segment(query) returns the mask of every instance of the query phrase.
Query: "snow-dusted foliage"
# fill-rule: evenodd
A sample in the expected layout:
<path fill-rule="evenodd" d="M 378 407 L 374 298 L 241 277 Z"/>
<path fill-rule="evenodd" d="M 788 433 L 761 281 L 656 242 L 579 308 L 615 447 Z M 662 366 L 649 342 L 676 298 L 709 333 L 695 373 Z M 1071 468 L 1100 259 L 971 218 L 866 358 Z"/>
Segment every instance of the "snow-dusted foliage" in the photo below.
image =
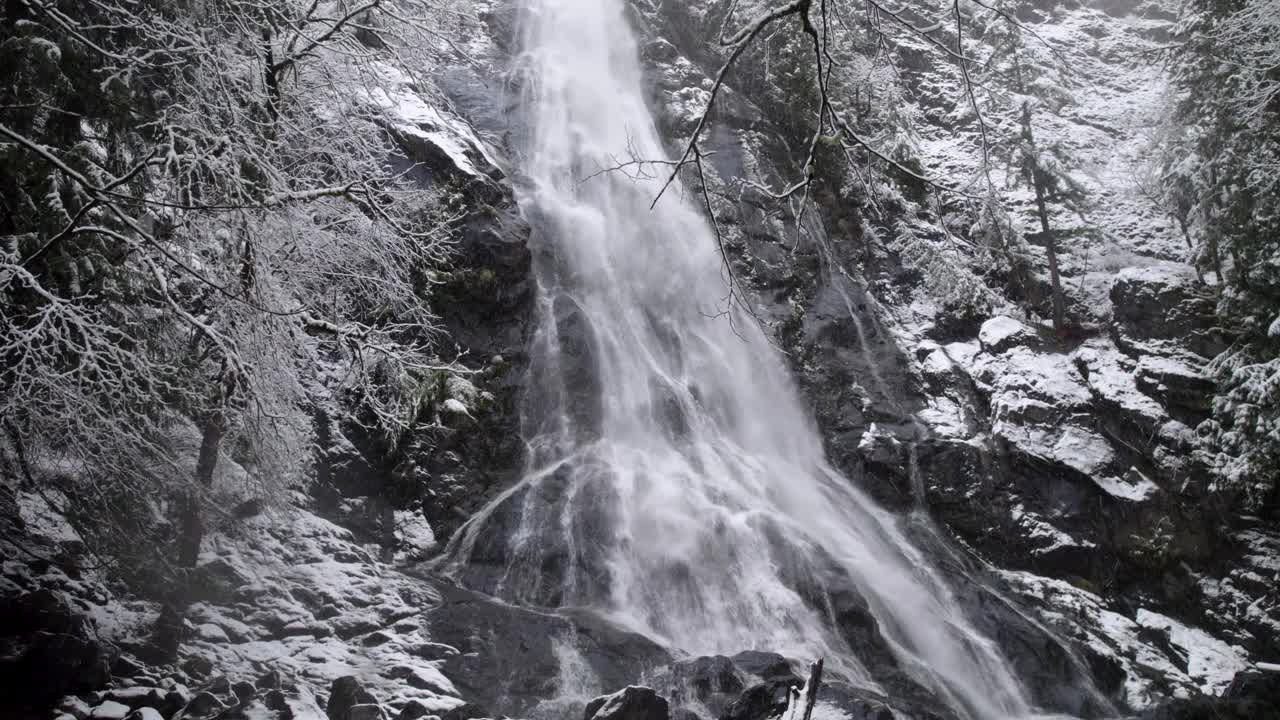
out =
<path fill-rule="evenodd" d="M 103 523 L 136 522 L 140 505 L 159 517 L 183 516 L 183 536 L 199 536 L 201 510 L 220 489 L 214 481 L 221 456 L 246 469 L 235 492 L 272 496 L 308 467 L 314 406 L 339 396 L 357 407 L 355 416 L 380 431 L 395 432 L 412 418 L 421 386 L 438 382 L 432 348 L 437 332 L 428 303 L 433 271 L 449 254 L 448 217 L 435 193 L 422 190 L 391 140 L 389 110 L 369 93 L 410 76 L 421 94 L 430 88 L 420 77 L 438 44 L 431 7 L 417 1 L 253 0 L 55 2 L 32 0 L 0 10 L 0 61 L 17 71 L 0 91 L 0 408 L 5 434 L 5 459 L 30 482 L 41 483 L 54 469 Z"/>
<path fill-rule="evenodd" d="M 1199 428 L 1226 488 L 1242 494 L 1249 506 L 1272 505 L 1280 471 L 1280 339 L 1271 331 L 1280 312 L 1280 151 L 1280 89 L 1275 70 L 1280 55 L 1280 4 L 1272 0 L 1197 0 L 1191 3 L 1178 29 L 1178 51 L 1172 58 L 1177 94 L 1175 111 L 1161 137 L 1163 190 L 1188 217 L 1196 262 L 1202 271 L 1212 271 L 1219 294 L 1218 311 L 1223 329 L 1234 342 L 1209 365 L 1219 384 L 1213 417 Z"/>

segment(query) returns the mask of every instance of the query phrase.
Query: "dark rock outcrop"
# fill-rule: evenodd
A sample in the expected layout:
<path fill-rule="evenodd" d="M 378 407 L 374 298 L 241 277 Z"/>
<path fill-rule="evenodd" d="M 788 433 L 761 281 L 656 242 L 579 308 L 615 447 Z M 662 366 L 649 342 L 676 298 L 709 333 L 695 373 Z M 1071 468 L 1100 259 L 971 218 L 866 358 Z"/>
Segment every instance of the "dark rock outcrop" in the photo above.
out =
<path fill-rule="evenodd" d="M 640 686 L 629 686 L 610 695 L 598 697 L 588 702 L 583 714 L 583 720 L 669 720 L 670 716 L 668 702 L 651 688 Z"/>
<path fill-rule="evenodd" d="M 355 676 L 345 676 L 335 680 L 331 685 L 329 697 L 325 709 L 328 720 L 363 720 L 356 717 L 353 711 L 357 707 L 377 704 L 377 700 L 367 691 Z"/>
<path fill-rule="evenodd" d="M 1244 671 L 1237 674 L 1230 685 L 1220 698 L 1203 697 L 1175 700 L 1148 710 L 1141 715 L 1141 720 L 1275 720 L 1280 717 L 1280 672 L 1254 671 Z"/>
<path fill-rule="evenodd" d="M 89 619 L 74 609 L 60 593 L 45 589 L 34 592 L 0 598 L 0 706 L 22 707 L 48 705 L 61 696 L 95 690 L 105 686 L 110 678 L 110 653 L 92 631 Z"/>

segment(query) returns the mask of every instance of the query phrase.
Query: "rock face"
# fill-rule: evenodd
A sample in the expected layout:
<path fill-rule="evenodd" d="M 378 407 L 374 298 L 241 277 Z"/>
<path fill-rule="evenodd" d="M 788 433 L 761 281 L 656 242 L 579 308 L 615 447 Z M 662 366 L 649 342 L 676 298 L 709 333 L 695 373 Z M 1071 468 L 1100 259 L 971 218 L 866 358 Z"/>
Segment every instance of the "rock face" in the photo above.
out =
<path fill-rule="evenodd" d="M 93 634 L 89 619 L 74 609 L 61 594 L 47 589 L 0 599 L 0 706 L 41 706 L 65 695 L 95 690 L 105 686 L 110 677 L 108 651 Z"/>
<path fill-rule="evenodd" d="M 651 688 L 639 686 L 629 686 L 611 695 L 598 697 L 587 703 L 582 720 L 670 720 L 668 701 L 660 696 Z"/>

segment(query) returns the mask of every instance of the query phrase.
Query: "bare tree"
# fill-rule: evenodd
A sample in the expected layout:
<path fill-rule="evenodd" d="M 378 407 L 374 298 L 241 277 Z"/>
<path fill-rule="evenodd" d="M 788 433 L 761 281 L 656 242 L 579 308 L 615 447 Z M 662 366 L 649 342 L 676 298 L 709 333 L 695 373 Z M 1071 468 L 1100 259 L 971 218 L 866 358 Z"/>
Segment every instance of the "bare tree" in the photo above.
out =
<path fill-rule="evenodd" d="M 434 350 L 441 333 L 428 303 L 434 272 L 450 255 L 450 218 L 437 199 L 392 163 L 395 101 L 404 94 L 429 95 L 431 86 L 418 74 L 442 54 L 456 52 L 437 28 L 458 18 L 450 6 L 413 0 L 207 0 L 200 2 L 101 0 L 84 9 L 76 2 L 21 0 L 5 7 L 4 51 L 25 68 L 0 97 L 0 202 L 0 418 L 45 465 L 78 464 L 83 493 L 96 494 L 103 519 L 177 502 L 180 564 L 194 564 L 220 460 L 232 452 L 256 486 L 244 490 L 274 497 L 307 466 L 311 431 L 308 407 L 318 397 L 348 397 L 362 409 L 355 415 L 378 432 L 401 432 L 414 420 L 422 389 L 448 368 Z"/>

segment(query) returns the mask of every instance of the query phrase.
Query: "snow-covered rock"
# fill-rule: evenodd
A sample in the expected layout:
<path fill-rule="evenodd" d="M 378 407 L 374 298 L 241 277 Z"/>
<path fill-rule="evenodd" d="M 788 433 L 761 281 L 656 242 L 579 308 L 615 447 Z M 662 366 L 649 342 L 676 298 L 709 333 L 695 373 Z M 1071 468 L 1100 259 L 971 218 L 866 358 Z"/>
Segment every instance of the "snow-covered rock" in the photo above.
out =
<path fill-rule="evenodd" d="M 89 716 L 90 720 L 125 720 L 131 711 L 129 706 L 119 702 L 108 700 L 98 705 L 92 709 Z"/>
<path fill-rule="evenodd" d="M 1017 345 L 1026 343 L 1036 337 L 1035 331 L 1017 320 L 1007 316 L 996 316 L 984 322 L 980 328 L 978 339 L 984 351 L 994 354 L 999 354 Z"/>

